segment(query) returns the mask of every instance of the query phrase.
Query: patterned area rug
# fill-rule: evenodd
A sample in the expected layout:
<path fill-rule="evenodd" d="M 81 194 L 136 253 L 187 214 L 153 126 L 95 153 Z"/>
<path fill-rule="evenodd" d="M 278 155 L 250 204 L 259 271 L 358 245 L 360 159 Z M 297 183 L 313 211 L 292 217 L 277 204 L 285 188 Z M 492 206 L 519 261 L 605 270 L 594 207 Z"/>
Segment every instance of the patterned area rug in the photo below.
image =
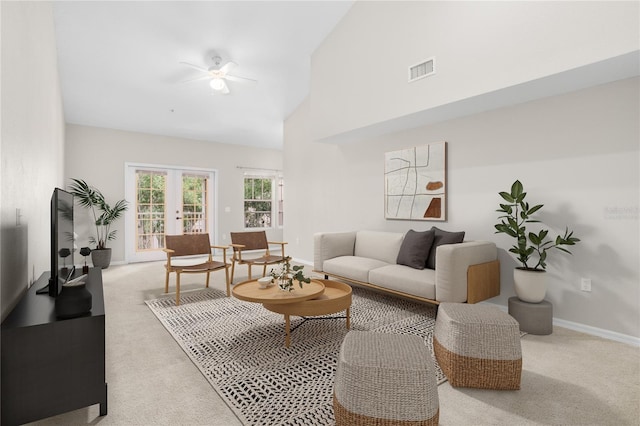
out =
<path fill-rule="evenodd" d="M 147 301 L 148 306 L 172 335 L 219 394 L 245 425 L 335 425 L 332 404 L 333 381 L 340 345 L 347 332 L 344 319 L 306 322 L 292 332 L 290 349 L 284 346 L 284 316 L 267 311 L 260 304 L 243 302 L 214 289 L 181 293 L 181 305 L 177 307 L 173 296 Z M 432 341 L 436 310 L 434 306 L 407 301 L 354 287 L 351 314 L 351 329 L 378 332 L 416 335 L 422 338 L 433 354 Z M 446 380 L 440 368 L 436 365 L 438 384 Z M 301 323 L 302 318 L 292 317 L 291 323 L 292 329 Z"/>

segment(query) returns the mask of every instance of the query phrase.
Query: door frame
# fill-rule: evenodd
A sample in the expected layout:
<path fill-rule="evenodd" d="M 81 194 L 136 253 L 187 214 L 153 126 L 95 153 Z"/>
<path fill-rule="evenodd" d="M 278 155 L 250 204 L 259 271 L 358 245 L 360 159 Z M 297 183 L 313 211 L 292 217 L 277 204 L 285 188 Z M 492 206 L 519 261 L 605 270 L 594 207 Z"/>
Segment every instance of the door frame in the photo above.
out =
<path fill-rule="evenodd" d="M 135 226 L 137 226 L 135 206 L 136 195 L 135 169 L 144 169 L 156 171 L 179 171 L 201 173 L 211 173 L 213 182 L 210 208 L 213 222 L 210 227 L 209 236 L 212 245 L 217 245 L 218 235 L 218 169 L 185 166 L 129 162 L 125 162 L 125 174 L 124 178 L 125 186 L 125 199 L 131 200 L 131 207 L 125 212 L 124 219 L 125 263 L 134 263 L 148 261 L 156 261 L 166 259 L 166 256 L 151 259 L 152 254 L 148 260 L 140 259 L 135 259 Z M 169 218 L 173 214 L 168 211 L 167 214 Z"/>

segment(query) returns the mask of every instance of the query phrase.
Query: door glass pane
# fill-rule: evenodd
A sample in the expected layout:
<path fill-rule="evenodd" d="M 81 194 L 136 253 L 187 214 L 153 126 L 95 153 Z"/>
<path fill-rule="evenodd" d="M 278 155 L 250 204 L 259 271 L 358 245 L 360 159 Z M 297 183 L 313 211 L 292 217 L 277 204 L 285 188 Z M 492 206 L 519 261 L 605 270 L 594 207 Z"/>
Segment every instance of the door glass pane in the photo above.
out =
<path fill-rule="evenodd" d="M 209 225 L 207 219 L 207 214 L 206 207 L 208 204 L 207 196 L 208 192 L 209 179 L 207 175 L 183 174 L 182 183 L 182 213 L 182 228 L 183 234 L 205 233 L 209 232 Z"/>
<path fill-rule="evenodd" d="M 136 172 L 136 190 L 137 194 L 136 207 L 136 234 L 136 250 L 140 251 L 155 250 L 164 248 L 164 235 L 166 216 L 166 206 L 165 202 L 166 184 L 166 173 L 162 172 L 138 170 Z"/>

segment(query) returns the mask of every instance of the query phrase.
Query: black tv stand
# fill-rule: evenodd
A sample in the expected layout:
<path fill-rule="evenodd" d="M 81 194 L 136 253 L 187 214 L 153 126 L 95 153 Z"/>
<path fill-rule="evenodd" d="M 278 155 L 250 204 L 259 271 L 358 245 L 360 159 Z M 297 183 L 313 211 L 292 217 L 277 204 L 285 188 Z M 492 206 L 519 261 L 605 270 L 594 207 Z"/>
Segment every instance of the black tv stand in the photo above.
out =
<path fill-rule="evenodd" d="M 49 272 L 44 273 L 26 293 L 15 308 L 1 324 L 1 425 L 6 426 L 22 424 L 100 403 L 100 416 L 107 415 L 107 386 L 105 378 L 105 317 L 101 268 L 91 268 L 86 279 L 86 287 L 92 294 L 92 309 L 90 315 L 62 320 L 55 317 L 55 298 L 37 296 L 36 292 L 49 278 Z"/>

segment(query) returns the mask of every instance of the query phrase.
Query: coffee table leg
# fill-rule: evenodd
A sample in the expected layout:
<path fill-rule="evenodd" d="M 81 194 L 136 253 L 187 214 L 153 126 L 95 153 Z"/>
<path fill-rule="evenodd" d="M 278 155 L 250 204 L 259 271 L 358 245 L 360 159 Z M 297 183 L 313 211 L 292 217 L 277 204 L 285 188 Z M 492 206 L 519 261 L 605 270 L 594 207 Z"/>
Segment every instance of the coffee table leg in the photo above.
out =
<path fill-rule="evenodd" d="M 285 340 L 285 344 L 287 348 L 290 346 L 290 316 L 287 314 L 284 315 L 285 321 L 285 329 L 286 335 Z"/>
<path fill-rule="evenodd" d="M 346 328 L 349 329 L 350 329 L 350 308 L 347 308 L 346 311 Z"/>

